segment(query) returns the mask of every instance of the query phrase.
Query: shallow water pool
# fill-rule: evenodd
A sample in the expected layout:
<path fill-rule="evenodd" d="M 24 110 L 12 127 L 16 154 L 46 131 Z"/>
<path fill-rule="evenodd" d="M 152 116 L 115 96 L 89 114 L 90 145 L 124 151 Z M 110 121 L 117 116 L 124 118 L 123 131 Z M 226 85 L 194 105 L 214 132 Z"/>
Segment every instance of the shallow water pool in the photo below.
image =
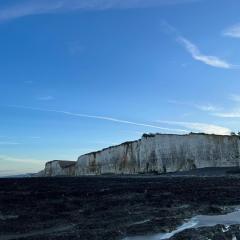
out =
<path fill-rule="evenodd" d="M 161 240 L 168 239 L 173 236 L 187 229 L 203 227 L 209 227 L 214 226 L 219 224 L 228 226 L 236 224 L 240 224 L 240 210 L 236 211 L 228 214 L 222 215 L 216 215 L 212 216 L 204 215 L 198 215 L 192 218 L 187 222 L 180 226 L 175 230 L 171 232 L 167 233 L 162 233 L 151 235 L 143 236 L 127 237 L 122 240 Z"/>

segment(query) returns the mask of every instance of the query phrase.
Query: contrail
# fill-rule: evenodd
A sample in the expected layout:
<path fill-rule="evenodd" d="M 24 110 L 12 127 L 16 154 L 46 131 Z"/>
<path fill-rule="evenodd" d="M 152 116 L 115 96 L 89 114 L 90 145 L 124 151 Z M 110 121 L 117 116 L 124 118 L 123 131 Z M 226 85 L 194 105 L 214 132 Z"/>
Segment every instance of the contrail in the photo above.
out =
<path fill-rule="evenodd" d="M 181 129 L 175 129 L 162 127 L 155 125 L 148 124 L 135 122 L 110 117 L 102 116 L 91 115 L 79 113 L 76 113 L 65 111 L 56 110 L 39 108 L 25 106 L 11 105 L 6 106 L 12 108 L 24 109 L 33 110 L 33 111 L 50 112 L 57 113 L 66 115 L 71 116 L 79 117 L 84 118 L 88 118 L 102 120 L 108 121 L 125 124 L 139 126 L 152 128 L 159 129 L 167 131 L 181 132 L 188 133 L 188 131 Z"/>

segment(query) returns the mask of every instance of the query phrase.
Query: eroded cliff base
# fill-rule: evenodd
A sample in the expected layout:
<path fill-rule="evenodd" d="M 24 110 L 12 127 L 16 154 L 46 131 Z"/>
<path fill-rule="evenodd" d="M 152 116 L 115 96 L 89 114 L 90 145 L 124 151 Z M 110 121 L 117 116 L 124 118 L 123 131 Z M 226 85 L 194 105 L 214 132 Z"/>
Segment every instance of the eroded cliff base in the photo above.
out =
<path fill-rule="evenodd" d="M 128 236 L 146 235 L 155 233 L 172 231 L 182 224 L 184 220 L 199 214 L 222 214 L 232 210 L 235 206 L 240 205 L 240 179 L 237 173 L 236 177 L 161 177 L 157 176 L 133 177 L 89 177 L 67 178 L 38 178 L 16 179 L 0 179 L 0 240 L 19 239 L 31 240 L 42 239 L 60 240 L 75 239 L 91 240 L 102 239 L 122 239 Z M 186 230 L 170 239 L 186 239 L 191 240 L 210 239 L 214 240 L 221 239 L 239 239 L 240 230 L 238 224 L 228 228 L 219 225 L 214 227 L 202 228 L 195 230 Z"/>

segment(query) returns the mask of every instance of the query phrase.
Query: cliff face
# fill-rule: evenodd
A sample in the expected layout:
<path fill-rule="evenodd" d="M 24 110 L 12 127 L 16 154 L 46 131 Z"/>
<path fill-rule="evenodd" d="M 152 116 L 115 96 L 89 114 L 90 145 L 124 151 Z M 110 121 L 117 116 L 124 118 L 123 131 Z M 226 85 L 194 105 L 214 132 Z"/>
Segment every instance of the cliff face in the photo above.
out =
<path fill-rule="evenodd" d="M 48 177 L 61 176 L 75 176 L 75 169 L 76 162 L 72 161 L 67 161 L 53 160 L 55 161 L 48 162 L 46 163 L 44 171 L 44 176 Z"/>
<path fill-rule="evenodd" d="M 224 136 L 201 134 L 177 135 L 160 134 L 152 135 L 145 135 L 140 140 L 132 142 L 128 142 L 123 144 L 105 149 L 101 151 L 88 154 L 79 157 L 76 166 L 76 174 L 77 176 L 85 174 L 97 174 L 114 173 L 118 174 L 123 173 L 129 174 L 143 172 L 150 172 L 154 171 L 161 172 L 169 172 L 187 170 L 196 168 L 211 167 L 222 167 L 239 166 L 240 162 L 240 140 L 238 136 Z"/>
<path fill-rule="evenodd" d="M 95 174 L 114 173 L 118 174 L 119 173 L 135 173 L 139 172 L 140 167 L 138 162 L 139 156 L 138 157 L 139 151 L 139 146 L 140 140 L 135 142 L 129 142 L 116 146 L 105 149 L 101 151 L 88 154 L 79 157 L 76 166 L 76 175 L 89 174 Z"/>
<path fill-rule="evenodd" d="M 87 154 L 79 157 L 77 162 L 71 161 L 51 161 L 46 164 L 44 172 L 44 176 L 73 176 L 103 174 L 113 173 L 114 174 L 129 174 L 153 172 L 157 172 L 161 173 L 188 170 L 196 168 L 215 167 L 232 167 L 240 165 L 240 136 L 224 136 L 201 134 L 178 135 L 162 134 L 149 135 L 145 134 L 139 141 L 127 142 L 120 145 L 107 148 L 100 151 Z"/>

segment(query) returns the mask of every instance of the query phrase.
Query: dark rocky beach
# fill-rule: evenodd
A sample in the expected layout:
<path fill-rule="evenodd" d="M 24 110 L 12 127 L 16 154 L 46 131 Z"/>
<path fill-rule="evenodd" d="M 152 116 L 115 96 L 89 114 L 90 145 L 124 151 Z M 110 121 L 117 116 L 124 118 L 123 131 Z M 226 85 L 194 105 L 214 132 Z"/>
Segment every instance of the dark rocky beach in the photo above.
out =
<path fill-rule="evenodd" d="M 122 239 L 133 236 L 146 236 L 157 233 L 171 232 L 191 218 L 197 215 L 216 215 L 225 214 L 234 210 L 240 203 L 240 179 L 234 170 L 229 170 L 229 174 L 223 174 L 223 170 L 212 170 L 214 176 L 200 176 L 199 172 L 187 174 L 182 174 L 183 176 L 168 175 L 164 176 L 112 176 L 65 178 L 44 178 L 0 179 L 0 240 L 21 239 L 52 239 L 56 240 L 77 239 L 87 240 L 104 239 Z M 220 225 L 189 229 L 180 232 L 170 238 L 176 240 L 190 239 L 195 240 L 209 239 L 216 240 L 229 239 L 233 240 L 240 239 L 240 225 L 234 224 L 230 226 Z"/>

